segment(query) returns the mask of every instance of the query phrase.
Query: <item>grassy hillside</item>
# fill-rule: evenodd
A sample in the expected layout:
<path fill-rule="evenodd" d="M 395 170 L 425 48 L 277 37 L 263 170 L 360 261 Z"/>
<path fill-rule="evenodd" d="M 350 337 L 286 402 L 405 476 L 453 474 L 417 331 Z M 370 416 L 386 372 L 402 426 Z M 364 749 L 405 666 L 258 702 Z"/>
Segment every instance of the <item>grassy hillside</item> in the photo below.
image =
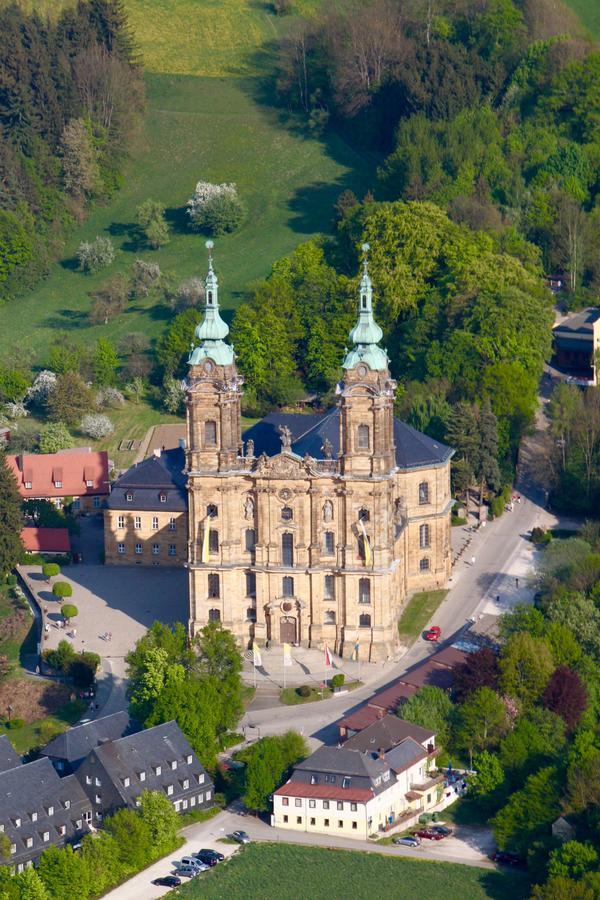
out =
<path fill-rule="evenodd" d="M 53 266 L 50 277 L 28 293 L 0 309 L 0 354 L 14 345 L 15 335 L 25 334 L 36 361 L 43 362 L 45 349 L 58 331 L 66 331 L 77 341 L 93 341 L 102 334 L 113 338 L 128 331 L 143 331 L 154 337 L 163 330 L 171 311 L 146 301 L 132 304 L 126 313 L 107 325 L 90 327 L 86 318 L 90 303 L 88 292 L 113 272 L 129 270 L 136 256 L 154 260 L 181 279 L 204 272 L 206 264 L 205 238 L 187 230 L 183 208 L 198 179 L 236 182 L 248 208 L 248 220 L 238 232 L 218 240 L 215 252 L 225 308 L 234 308 L 249 281 L 267 274 L 272 261 L 315 232 L 329 229 L 333 199 L 345 188 L 351 186 L 360 194 L 367 190 L 371 166 L 340 139 L 334 137 L 325 144 L 282 125 L 276 111 L 254 101 L 255 80 L 156 75 L 147 76 L 148 108 L 141 149 L 130 163 L 124 185 L 109 206 L 97 208 L 85 224 L 71 236 L 62 259 Z M 159 251 L 139 251 L 133 227 L 136 206 L 149 197 L 165 203 L 173 230 L 170 244 Z M 94 277 L 78 272 L 74 255 L 79 242 L 103 233 L 111 236 L 118 250 L 115 263 Z"/>
<path fill-rule="evenodd" d="M 567 0 L 568 5 L 577 13 L 585 27 L 588 28 L 595 37 L 600 38 L 600 4 L 599 0 Z"/>

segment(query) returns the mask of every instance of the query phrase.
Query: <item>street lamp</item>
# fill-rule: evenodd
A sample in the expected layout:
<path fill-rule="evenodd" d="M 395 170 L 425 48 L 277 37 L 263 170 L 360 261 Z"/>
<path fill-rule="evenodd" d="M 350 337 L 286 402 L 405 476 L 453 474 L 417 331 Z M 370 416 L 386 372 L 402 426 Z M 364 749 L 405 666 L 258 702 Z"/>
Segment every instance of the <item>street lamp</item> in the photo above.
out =
<path fill-rule="evenodd" d="M 7 708 L 8 714 L 8 718 L 9 722 L 11 721 L 11 717 L 13 710 L 13 706 L 10 704 L 8 704 Z"/>

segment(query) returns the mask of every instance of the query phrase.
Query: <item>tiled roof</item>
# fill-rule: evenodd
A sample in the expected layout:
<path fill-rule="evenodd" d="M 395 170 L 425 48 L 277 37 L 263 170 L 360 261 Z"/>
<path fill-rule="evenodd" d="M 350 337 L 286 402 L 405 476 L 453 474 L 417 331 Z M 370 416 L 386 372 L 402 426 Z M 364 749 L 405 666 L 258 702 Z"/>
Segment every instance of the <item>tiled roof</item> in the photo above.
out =
<path fill-rule="evenodd" d="M 2 772 L 16 767 L 22 765 L 22 759 L 13 747 L 9 739 L 6 735 L 0 735 L 0 772 Z"/>
<path fill-rule="evenodd" d="M 289 781 L 274 792 L 277 796 L 300 797 L 312 799 L 315 798 L 327 800 L 344 800 L 363 803 L 373 799 L 374 791 L 367 789 L 349 788 L 345 789 L 340 787 L 318 784 L 313 785 L 308 783 L 293 781 Z"/>
<path fill-rule="evenodd" d="M 103 741 L 119 739 L 125 734 L 129 727 L 129 717 L 127 712 L 120 711 L 111 715 L 102 717 L 81 725 L 69 729 L 55 738 L 41 751 L 44 756 L 73 762 L 83 759 L 89 751 L 97 747 Z"/>
<path fill-rule="evenodd" d="M 92 451 L 88 449 L 72 449 L 53 454 L 24 454 L 17 456 L 8 456 L 7 461 L 17 480 L 19 492 L 22 497 L 41 498 L 93 495 L 104 495 L 109 493 L 108 455 L 106 451 Z M 56 488 L 55 481 L 61 482 L 61 486 Z M 31 488 L 26 488 L 25 483 L 31 483 Z"/>
<path fill-rule="evenodd" d="M 377 752 L 380 748 L 386 751 L 408 738 L 409 738 L 421 745 L 435 737 L 435 733 L 430 730 L 401 719 L 394 715 L 387 715 L 377 720 L 346 741 L 343 746 L 356 750 Z"/>
<path fill-rule="evenodd" d="M 253 440 L 255 457 L 265 453 L 268 457 L 278 454 L 281 450 L 281 441 L 278 429 L 281 425 L 288 427 L 292 434 L 292 451 L 299 456 L 309 455 L 316 459 L 324 459 L 324 454 L 322 448 L 326 439 L 331 443 L 334 457 L 339 453 L 340 409 L 336 407 L 322 414 L 295 414 L 271 413 L 242 434 L 244 441 Z M 407 469 L 438 465 L 449 460 L 453 452 L 451 448 L 425 435 L 403 422 L 394 419 L 394 436 L 396 447 L 396 463 L 399 468 Z"/>
<path fill-rule="evenodd" d="M 576 313 L 568 315 L 566 319 L 554 326 L 553 330 L 554 334 L 560 334 L 565 336 L 571 334 L 587 335 L 592 336 L 594 324 L 600 320 L 600 308 L 592 307 Z"/>
<path fill-rule="evenodd" d="M 184 473 L 185 457 L 183 449 L 177 448 L 160 452 L 160 456 L 154 455 L 131 467 L 114 484 L 107 504 L 110 509 L 158 510 L 180 512 L 187 510 L 186 477 Z M 162 502 L 160 496 L 166 496 L 166 500 Z M 132 501 L 127 500 L 128 495 L 132 495 Z"/>
<path fill-rule="evenodd" d="M 391 749 L 385 754 L 385 758 L 392 770 L 398 774 L 404 771 L 420 761 L 427 758 L 427 751 L 423 748 L 421 744 L 410 737 L 408 737 Z"/>
<path fill-rule="evenodd" d="M 67 528 L 35 527 L 25 527 L 21 533 L 21 538 L 25 549 L 29 552 L 54 552 L 69 553 L 71 549 L 69 533 Z"/>
<path fill-rule="evenodd" d="M 381 762 L 373 760 L 361 752 L 344 747 L 333 747 L 321 746 L 309 757 L 295 766 L 294 772 L 305 770 L 310 772 L 329 773 L 338 776 L 376 778 L 386 766 L 382 766 Z"/>
<path fill-rule="evenodd" d="M 394 712 L 400 703 L 408 699 L 416 693 L 417 687 L 413 685 L 404 683 L 403 681 L 399 681 L 390 687 L 377 693 L 367 701 L 369 706 Z"/>
<path fill-rule="evenodd" d="M 366 703 L 354 712 L 338 721 L 337 725 L 353 731 L 359 731 L 367 727 L 378 720 L 381 716 L 378 710 Z"/>

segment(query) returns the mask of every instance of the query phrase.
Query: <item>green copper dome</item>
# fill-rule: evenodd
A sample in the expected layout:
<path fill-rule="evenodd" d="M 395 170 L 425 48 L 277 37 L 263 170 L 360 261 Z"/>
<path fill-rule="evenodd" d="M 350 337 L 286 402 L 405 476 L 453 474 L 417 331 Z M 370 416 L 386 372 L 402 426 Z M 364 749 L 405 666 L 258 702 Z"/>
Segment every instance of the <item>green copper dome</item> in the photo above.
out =
<path fill-rule="evenodd" d="M 212 253 L 213 241 L 207 241 L 206 245 L 209 251 L 209 268 L 205 283 L 205 296 L 204 317 L 195 330 L 195 337 L 200 343 L 192 349 L 188 358 L 188 365 L 197 365 L 205 359 L 209 358 L 219 365 L 229 365 L 234 363 L 234 349 L 223 341 L 229 335 L 229 327 L 222 319 L 219 312 L 218 297 L 218 281 L 212 265 Z"/>
<path fill-rule="evenodd" d="M 353 369 L 361 362 L 367 364 L 372 371 L 386 371 L 389 362 L 387 354 L 378 344 L 383 336 L 383 331 L 373 318 L 372 297 L 372 284 L 368 271 L 367 252 L 369 248 L 368 244 L 364 244 L 362 249 L 364 254 L 363 263 L 363 274 L 360 284 L 359 309 L 358 321 L 350 333 L 350 339 L 355 346 L 347 352 L 342 365 L 344 369 Z"/>

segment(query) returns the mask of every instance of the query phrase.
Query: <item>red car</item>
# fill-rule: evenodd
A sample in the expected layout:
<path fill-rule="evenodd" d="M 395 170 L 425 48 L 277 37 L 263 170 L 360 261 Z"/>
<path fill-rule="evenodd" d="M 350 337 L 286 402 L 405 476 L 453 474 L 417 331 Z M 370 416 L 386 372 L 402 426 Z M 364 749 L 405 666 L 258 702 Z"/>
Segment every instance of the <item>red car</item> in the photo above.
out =
<path fill-rule="evenodd" d="M 441 628 L 438 626 L 433 626 L 427 630 L 424 635 L 424 640 L 431 642 L 438 642 L 441 636 Z"/>
<path fill-rule="evenodd" d="M 445 835 L 430 829 L 425 828 L 414 833 L 420 838 L 423 839 L 438 841 L 444 839 Z"/>

